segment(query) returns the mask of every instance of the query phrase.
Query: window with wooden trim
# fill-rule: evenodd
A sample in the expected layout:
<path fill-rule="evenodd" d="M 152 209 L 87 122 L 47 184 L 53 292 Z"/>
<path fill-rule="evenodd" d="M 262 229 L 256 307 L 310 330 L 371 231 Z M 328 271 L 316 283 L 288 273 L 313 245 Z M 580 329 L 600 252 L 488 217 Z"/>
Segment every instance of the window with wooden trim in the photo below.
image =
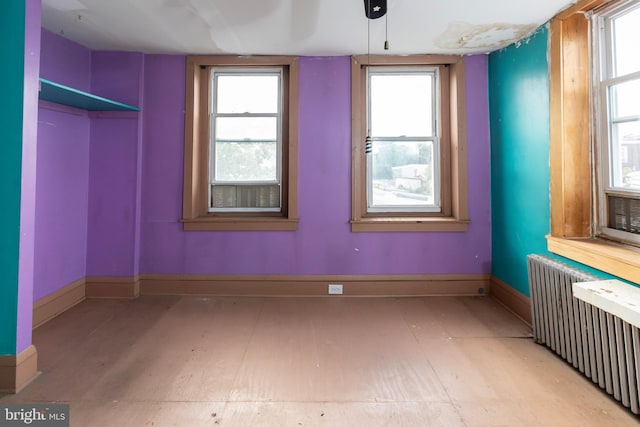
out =
<path fill-rule="evenodd" d="M 298 61 L 296 57 L 255 57 L 191 56 L 187 58 L 187 86 L 185 132 L 185 163 L 183 221 L 185 230 L 295 230 L 297 225 L 297 103 Z"/>
<path fill-rule="evenodd" d="M 592 40 L 588 16 L 592 13 L 605 10 L 614 1 L 602 0 L 581 0 L 554 17 L 550 25 L 550 50 L 549 54 L 550 82 L 550 156 L 551 234 L 547 238 L 549 251 L 633 282 L 640 283 L 640 249 L 632 245 L 613 241 L 598 231 L 598 190 L 597 179 L 592 179 L 600 161 L 598 145 L 598 115 L 592 107 L 597 101 L 597 90 L 594 90 Z"/>
<path fill-rule="evenodd" d="M 456 56 L 354 56 L 352 62 L 352 231 L 465 231 L 469 221 L 467 216 L 466 161 L 463 154 L 466 141 L 465 125 L 464 58 Z"/>

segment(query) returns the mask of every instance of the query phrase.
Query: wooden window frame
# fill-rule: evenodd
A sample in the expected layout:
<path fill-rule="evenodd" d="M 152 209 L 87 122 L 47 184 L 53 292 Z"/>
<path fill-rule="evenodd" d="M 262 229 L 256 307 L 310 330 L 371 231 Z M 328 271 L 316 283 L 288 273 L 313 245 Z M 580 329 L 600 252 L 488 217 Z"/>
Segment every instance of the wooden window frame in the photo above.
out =
<path fill-rule="evenodd" d="M 550 25 L 549 69 L 550 75 L 550 166 L 551 232 L 547 239 L 548 251 L 636 283 L 640 283 L 640 249 L 596 237 L 594 227 L 594 194 L 591 108 L 590 43 L 589 25 L 584 13 L 608 2 L 608 0 L 582 0 L 554 17 Z"/>
<path fill-rule="evenodd" d="M 464 57 L 455 55 L 420 55 L 406 56 L 363 55 L 352 57 L 351 75 L 352 99 L 352 207 L 351 228 L 352 232 L 395 232 L 440 231 L 461 232 L 466 231 L 470 222 L 468 215 L 466 140 L 466 87 Z M 441 138 L 449 140 L 442 143 L 441 158 L 441 179 L 443 212 L 435 214 L 402 212 L 384 213 L 368 213 L 367 206 L 366 157 L 364 147 L 366 132 L 366 68 L 366 66 L 443 66 L 448 68 L 448 80 L 441 83 L 448 88 L 443 93 L 448 93 L 441 101 L 441 108 L 446 108 L 449 113 L 449 125 L 443 126 Z"/>
<path fill-rule="evenodd" d="M 185 231 L 216 231 L 220 230 L 255 231 L 295 231 L 299 222 L 297 205 L 298 191 L 298 56 L 188 56 L 186 61 L 185 148 L 184 158 L 183 227 Z M 208 70 L 212 67 L 248 68 L 282 66 L 286 76 L 283 92 L 284 98 L 282 156 L 282 212 L 208 212 L 209 158 L 209 93 L 210 78 Z"/>

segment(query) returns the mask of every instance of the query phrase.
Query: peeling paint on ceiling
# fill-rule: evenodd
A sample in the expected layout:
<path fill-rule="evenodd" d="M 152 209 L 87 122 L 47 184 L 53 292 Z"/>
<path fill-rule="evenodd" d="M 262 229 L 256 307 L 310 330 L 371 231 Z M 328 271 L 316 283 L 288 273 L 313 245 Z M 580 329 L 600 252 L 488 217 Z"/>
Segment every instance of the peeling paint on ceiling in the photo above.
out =
<path fill-rule="evenodd" d="M 437 37 L 433 42 L 438 46 L 444 49 L 482 49 L 489 52 L 510 44 L 519 40 L 533 32 L 538 26 L 538 24 L 513 24 L 499 23 L 475 25 L 465 22 L 451 22 L 446 31 Z"/>
<path fill-rule="evenodd" d="M 515 2 L 511 0 L 448 0 L 444 2 L 405 0 L 388 0 L 388 13 L 384 18 L 368 21 L 361 0 L 264 0 L 251 2 L 230 0 L 42 0 L 42 27 L 94 50 L 117 50 L 150 53 L 270 55 L 346 55 L 370 53 L 375 54 L 431 54 L 448 53 L 461 54 L 484 53 L 501 48 L 526 36 L 561 10 L 571 5 L 576 0 L 537 0 L 533 2 Z M 391 49 L 386 51 L 382 48 L 388 35 Z"/>

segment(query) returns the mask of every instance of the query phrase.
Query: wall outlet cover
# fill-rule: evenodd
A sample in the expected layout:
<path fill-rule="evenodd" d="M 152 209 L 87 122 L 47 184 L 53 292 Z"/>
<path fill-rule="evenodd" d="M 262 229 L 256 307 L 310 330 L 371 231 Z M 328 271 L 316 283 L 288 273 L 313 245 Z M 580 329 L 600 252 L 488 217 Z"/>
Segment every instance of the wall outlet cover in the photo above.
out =
<path fill-rule="evenodd" d="M 343 294 L 343 285 L 341 284 L 329 284 L 328 287 L 328 294 L 333 295 L 339 295 Z"/>

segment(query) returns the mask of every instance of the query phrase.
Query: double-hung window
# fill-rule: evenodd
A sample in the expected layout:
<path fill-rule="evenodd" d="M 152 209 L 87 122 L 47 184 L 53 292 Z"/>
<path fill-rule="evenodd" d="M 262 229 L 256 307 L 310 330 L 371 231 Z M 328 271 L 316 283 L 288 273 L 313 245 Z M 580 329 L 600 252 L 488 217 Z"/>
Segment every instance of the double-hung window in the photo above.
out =
<path fill-rule="evenodd" d="M 185 133 L 185 162 L 183 220 L 185 230 L 295 230 L 297 226 L 297 107 L 298 58 L 294 57 L 252 57 L 192 56 L 187 58 L 187 79 Z"/>
<path fill-rule="evenodd" d="M 211 73 L 210 165 L 209 212 L 277 212 L 281 209 L 282 127 L 282 68 L 250 69 L 224 69 L 212 68 Z"/>
<path fill-rule="evenodd" d="M 640 38 L 640 1 L 625 1 L 596 11 L 592 16 L 595 67 L 594 72 L 594 114 L 596 126 L 595 132 L 596 176 L 596 233 L 603 237 L 634 244 L 640 244 L 640 56 L 637 51 L 637 45 Z"/>
<path fill-rule="evenodd" d="M 442 207 L 441 199 L 440 146 L 442 141 L 439 126 L 440 72 L 438 67 L 367 67 L 367 130 L 370 146 L 366 158 L 367 212 L 440 212 Z"/>
<path fill-rule="evenodd" d="M 357 56 L 352 59 L 352 231 L 465 231 L 468 223 L 467 204 L 464 58 L 456 56 Z"/>

